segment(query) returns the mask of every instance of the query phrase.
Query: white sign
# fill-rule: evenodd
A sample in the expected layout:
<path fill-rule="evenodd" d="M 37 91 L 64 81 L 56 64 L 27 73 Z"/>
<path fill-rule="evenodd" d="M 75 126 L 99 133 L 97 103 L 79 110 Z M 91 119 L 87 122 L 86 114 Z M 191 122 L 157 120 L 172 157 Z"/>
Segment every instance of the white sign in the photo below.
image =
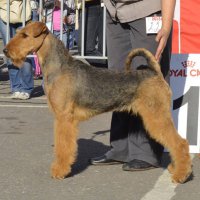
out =
<path fill-rule="evenodd" d="M 146 33 L 149 34 L 154 34 L 159 33 L 157 32 L 161 29 L 162 23 L 162 18 L 159 16 L 154 16 L 152 17 L 146 17 Z"/>
<path fill-rule="evenodd" d="M 174 54 L 172 56 L 170 70 L 170 85 L 172 89 L 173 93 L 173 100 L 172 105 L 173 109 L 172 114 L 173 114 L 174 122 L 178 131 L 181 136 L 189 141 L 190 147 L 190 153 L 200 153 L 200 54 Z"/>

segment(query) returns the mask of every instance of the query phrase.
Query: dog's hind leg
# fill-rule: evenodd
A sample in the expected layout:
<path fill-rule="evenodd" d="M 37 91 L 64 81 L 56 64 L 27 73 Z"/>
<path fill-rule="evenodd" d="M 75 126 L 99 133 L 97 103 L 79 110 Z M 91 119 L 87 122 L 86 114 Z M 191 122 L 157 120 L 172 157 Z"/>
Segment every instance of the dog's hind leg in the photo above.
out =
<path fill-rule="evenodd" d="M 51 170 L 51 174 L 53 178 L 62 179 L 71 172 L 71 166 L 74 162 L 76 158 L 77 146 L 76 140 L 77 138 L 77 122 L 72 119 L 74 118 L 67 116 L 69 115 L 57 115 L 55 118 L 55 122 L 54 126 L 55 136 L 54 142 L 55 142 L 54 146 L 55 156 L 55 160 L 52 165 Z"/>
<path fill-rule="evenodd" d="M 148 88 L 150 87 L 145 87 L 141 88 L 138 98 L 134 102 L 133 108 L 135 108 L 138 110 L 132 110 L 141 115 L 145 127 L 150 136 L 169 150 L 171 156 L 172 162 L 169 168 L 172 175 L 172 181 L 177 183 L 181 183 L 185 182 L 192 172 L 191 165 L 191 159 L 189 153 L 189 147 L 188 142 L 179 135 L 175 128 L 171 114 L 170 103 L 170 95 L 169 90 L 165 90 L 165 86 L 164 88 L 163 84 L 161 89 L 159 88 L 161 84 L 154 84 L 156 89 L 152 90 Z"/>
<path fill-rule="evenodd" d="M 182 138 L 181 137 L 177 132 L 174 126 L 171 115 L 170 110 L 171 109 L 167 110 L 160 105 L 159 109 L 153 111 L 148 109 L 148 106 L 144 106 L 139 112 L 141 115 L 143 119 L 144 125 L 147 130 L 148 131 L 150 136 L 169 150 L 172 160 L 172 164 L 170 167 L 170 171 L 172 174 L 172 181 L 178 183 L 184 183 L 190 175 L 192 171 L 191 166 L 191 161 L 189 153 L 189 146 L 186 140 Z"/>
<path fill-rule="evenodd" d="M 192 172 L 191 165 L 191 161 L 189 153 L 189 146 L 187 141 L 180 136 L 177 132 L 175 128 L 172 120 L 171 117 L 163 115 L 163 117 L 159 116 L 157 112 L 157 114 L 153 116 L 151 112 L 151 118 L 147 117 L 147 110 L 146 113 L 142 115 L 144 123 L 145 126 L 150 136 L 169 150 L 171 156 L 172 162 L 172 164 L 170 164 L 170 171 L 172 174 L 172 181 L 176 183 L 184 183 L 190 175 Z"/>

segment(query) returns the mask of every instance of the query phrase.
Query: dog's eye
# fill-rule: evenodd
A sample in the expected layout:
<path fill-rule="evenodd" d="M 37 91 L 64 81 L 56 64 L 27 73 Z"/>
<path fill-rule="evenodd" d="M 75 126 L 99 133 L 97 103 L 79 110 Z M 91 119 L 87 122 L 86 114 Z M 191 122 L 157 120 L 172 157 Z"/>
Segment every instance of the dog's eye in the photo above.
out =
<path fill-rule="evenodd" d="M 22 37 L 24 38 L 28 37 L 28 35 L 24 33 L 22 33 Z"/>

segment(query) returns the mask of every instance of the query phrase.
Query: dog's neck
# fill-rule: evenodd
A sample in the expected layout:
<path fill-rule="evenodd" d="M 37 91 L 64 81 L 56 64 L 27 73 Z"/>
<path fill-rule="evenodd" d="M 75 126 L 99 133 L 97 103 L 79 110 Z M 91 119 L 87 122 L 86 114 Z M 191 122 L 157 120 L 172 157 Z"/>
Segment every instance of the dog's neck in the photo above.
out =
<path fill-rule="evenodd" d="M 67 64 L 68 61 L 72 58 L 67 51 L 67 50 L 64 46 L 52 33 L 48 33 L 48 34 L 45 38 L 41 46 L 36 53 L 38 57 L 40 65 L 42 69 L 43 75 L 46 77 L 51 76 L 51 74 L 61 73 L 63 69 L 62 66 Z"/>
<path fill-rule="evenodd" d="M 47 58 L 50 62 L 51 57 L 50 53 L 51 55 L 52 45 L 51 40 L 54 39 L 51 34 L 52 33 L 48 33 L 45 37 L 40 47 L 37 51 L 36 53 L 38 57 L 40 65 L 43 71 L 44 74 L 45 70 L 44 68 L 46 63 L 47 63 Z"/>

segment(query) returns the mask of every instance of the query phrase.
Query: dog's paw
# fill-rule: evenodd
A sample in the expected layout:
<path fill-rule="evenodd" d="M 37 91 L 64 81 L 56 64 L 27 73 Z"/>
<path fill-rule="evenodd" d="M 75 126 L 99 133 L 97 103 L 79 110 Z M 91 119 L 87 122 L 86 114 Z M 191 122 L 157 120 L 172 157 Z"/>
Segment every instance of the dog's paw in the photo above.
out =
<path fill-rule="evenodd" d="M 64 179 L 70 172 L 71 170 L 70 166 L 69 168 L 61 166 L 56 163 L 53 163 L 51 167 L 51 177 L 55 179 L 60 179 L 60 180 Z"/>
<path fill-rule="evenodd" d="M 170 163 L 167 168 L 170 174 L 174 174 L 174 169 L 175 171 L 174 165 L 171 163 Z"/>
<path fill-rule="evenodd" d="M 180 184 L 187 182 L 190 178 L 192 174 L 192 171 L 190 171 L 186 173 L 174 173 L 172 176 L 172 182 L 175 183 L 182 183 Z"/>

